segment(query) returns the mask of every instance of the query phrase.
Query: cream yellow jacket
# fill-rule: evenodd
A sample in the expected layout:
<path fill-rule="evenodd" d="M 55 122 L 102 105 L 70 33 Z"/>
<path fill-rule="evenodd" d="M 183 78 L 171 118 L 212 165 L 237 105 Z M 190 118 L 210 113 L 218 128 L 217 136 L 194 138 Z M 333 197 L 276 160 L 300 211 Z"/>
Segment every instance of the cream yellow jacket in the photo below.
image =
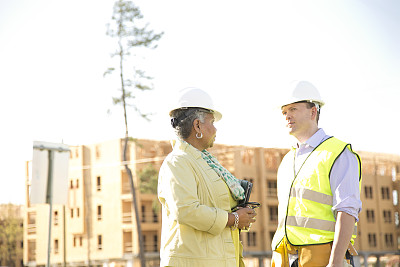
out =
<path fill-rule="evenodd" d="M 195 267 L 199 266 L 212 267 L 231 267 L 236 266 L 235 249 L 230 228 L 226 226 L 231 205 L 231 197 L 229 189 L 226 184 L 202 158 L 201 153 L 189 144 L 177 141 L 173 150 L 164 161 L 160 170 L 158 184 L 158 196 L 162 206 L 162 223 L 161 246 L 161 266 Z"/>

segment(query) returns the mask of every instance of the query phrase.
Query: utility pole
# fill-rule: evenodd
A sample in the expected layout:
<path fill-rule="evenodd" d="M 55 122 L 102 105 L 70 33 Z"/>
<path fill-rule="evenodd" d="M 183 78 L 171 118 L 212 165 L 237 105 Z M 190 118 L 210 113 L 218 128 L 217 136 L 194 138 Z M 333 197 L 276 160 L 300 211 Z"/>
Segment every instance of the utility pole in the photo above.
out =
<path fill-rule="evenodd" d="M 53 214 L 53 205 L 54 201 L 53 197 L 55 188 L 59 189 L 60 182 L 63 186 L 65 181 L 66 186 L 61 188 L 61 192 L 57 192 L 57 204 L 66 204 L 68 185 L 67 181 L 68 177 L 68 162 L 69 156 L 64 153 L 71 151 L 65 144 L 57 144 L 42 142 L 34 142 L 33 149 L 34 150 L 33 157 L 33 175 L 32 180 L 31 203 L 40 204 L 49 204 L 49 223 L 47 255 L 47 260 L 46 267 L 50 267 L 51 243 L 51 234 Z M 64 234 L 64 266 L 66 261 L 65 238 L 65 231 Z M 56 169 L 62 173 L 57 172 L 55 176 L 55 161 L 60 169 Z M 47 151 L 47 163 L 43 154 L 43 153 Z M 59 156 L 62 152 L 65 155 Z"/>

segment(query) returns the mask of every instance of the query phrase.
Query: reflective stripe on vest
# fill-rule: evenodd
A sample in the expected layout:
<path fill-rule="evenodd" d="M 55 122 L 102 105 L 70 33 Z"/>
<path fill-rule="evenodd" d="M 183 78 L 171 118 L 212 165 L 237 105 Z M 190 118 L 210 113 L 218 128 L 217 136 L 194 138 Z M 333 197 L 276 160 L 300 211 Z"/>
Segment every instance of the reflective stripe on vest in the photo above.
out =
<path fill-rule="evenodd" d="M 333 196 L 329 195 L 319 192 L 314 191 L 304 188 L 293 188 L 292 187 L 290 196 L 293 197 L 304 199 L 306 199 L 323 204 L 330 205 L 332 205 L 333 201 Z"/>
<path fill-rule="evenodd" d="M 327 231 L 335 231 L 335 222 L 305 217 L 295 216 L 287 216 L 287 225 L 309 228 Z M 303 188 L 292 188 L 290 196 L 303 199 L 306 199 L 317 202 L 321 204 L 332 205 L 333 201 L 333 196 Z M 357 235 L 357 224 L 354 228 L 353 235 Z M 281 221 L 279 225 L 283 225 L 283 221 Z"/>
<path fill-rule="evenodd" d="M 335 226 L 336 222 L 328 221 L 320 219 L 311 218 L 296 216 L 287 216 L 286 225 L 288 225 L 300 227 L 311 228 L 319 230 L 334 232 L 335 230 Z M 357 235 L 357 226 L 354 227 L 353 235 Z"/>

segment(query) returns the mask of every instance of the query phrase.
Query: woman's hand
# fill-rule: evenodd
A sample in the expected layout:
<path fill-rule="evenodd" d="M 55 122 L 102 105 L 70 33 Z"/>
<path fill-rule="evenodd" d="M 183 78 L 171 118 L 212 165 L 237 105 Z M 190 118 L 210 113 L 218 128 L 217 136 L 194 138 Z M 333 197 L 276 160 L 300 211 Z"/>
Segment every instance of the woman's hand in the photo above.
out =
<path fill-rule="evenodd" d="M 246 208 L 239 207 L 234 213 L 230 213 L 228 214 L 228 218 L 227 227 L 236 227 L 235 222 L 235 217 L 237 217 L 233 214 L 236 213 L 238 217 L 238 223 L 237 228 L 242 229 L 246 229 L 250 228 L 251 224 L 255 222 L 257 213 L 254 209 L 246 207 Z"/>
<path fill-rule="evenodd" d="M 246 229 L 250 227 L 252 223 L 254 223 L 256 220 L 256 216 L 257 214 L 255 210 L 250 208 L 240 208 L 236 211 L 239 216 L 239 221 L 238 228 L 241 229 Z"/>

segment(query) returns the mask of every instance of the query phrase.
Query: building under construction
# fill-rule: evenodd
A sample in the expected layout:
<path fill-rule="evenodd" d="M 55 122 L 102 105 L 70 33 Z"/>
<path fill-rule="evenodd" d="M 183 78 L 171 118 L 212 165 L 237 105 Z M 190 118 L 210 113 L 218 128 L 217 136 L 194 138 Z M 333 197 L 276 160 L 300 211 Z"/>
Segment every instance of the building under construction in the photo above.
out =
<path fill-rule="evenodd" d="M 129 179 L 122 162 L 123 138 L 96 144 L 70 147 L 68 205 L 54 205 L 52 210 L 51 245 L 50 261 L 52 265 L 73 266 L 138 266 L 138 240 L 135 216 L 133 210 Z M 394 155 L 364 152 L 358 152 L 362 160 L 363 183 L 361 192 L 363 207 L 357 229 L 358 233 L 355 246 L 360 253 L 359 262 L 364 262 L 370 256 L 380 259 L 393 260 L 389 257 L 383 258 L 381 256 L 395 255 L 399 251 L 400 243 L 399 211 L 398 194 L 400 187 L 400 155 Z M 261 265 L 267 265 L 271 254 L 271 240 L 278 224 L 277 169 L 288 149 L 236 146 L 216 144 L 210 151 L 236 178 L 249 180 L 254 184 L 251 200 L 259 202 L 263 205 L 258 210 L 257 221 L 248 232 L 242 232 L 240 237 L 243 243 L 247 261 L 254 261 Z M 144 169 L 154 169 L 157 173 L 164 158 L 172 149 L 169 141 L 140 140 L 130 140 L 127 160 L 132 170 L 137 191 L 138 211 L 143 239 L 143 244 L 148 266 L 159 266 L 159 256 L 161 229 L 161 213 L 156 194 L 141 190 L 145 183 L 139 175 Z M 27 179 L 26 186 L 27 198 L 24 222 L 24 265 L 29 266 L 45 266 L 48 254 L 49 204 L 30 205 L 29 200 L 30 174 L 27 162 Z"/>

